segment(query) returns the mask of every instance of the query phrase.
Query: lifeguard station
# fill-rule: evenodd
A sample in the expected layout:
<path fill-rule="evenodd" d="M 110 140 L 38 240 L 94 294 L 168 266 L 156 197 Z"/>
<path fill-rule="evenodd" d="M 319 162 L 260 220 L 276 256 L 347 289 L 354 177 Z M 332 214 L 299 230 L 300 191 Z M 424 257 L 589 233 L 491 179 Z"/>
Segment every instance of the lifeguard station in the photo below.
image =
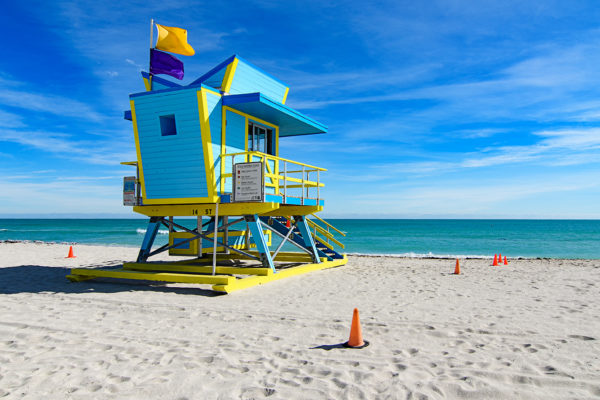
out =
<path fill-rule="evenodd" d="M 324 208 L 322 173 L 325 169 L 281 157 L 279 153 L 279 140 L 291 136 L 327 133 L 326 126 L 285 105 L 289 87 L 235 54 L 187 86 L 141 72 L 147 91 L 130 95 L 131 110 L 125 112 L 125 119 L 132 121 L 138 161 L 121 163 L 136 168 L 136 176 L 126 177 L 124 184 L 124 202 L 136 212 L 151 217 L 136 262 L 124 264 L 122 269 L 73 269 L 68 278 L 75 281 L 102 277 L 185 283 L 211 284 L 213 290 L 227 292 L 311 271 L 344 265 L 348 258 L 339 252 L 344 246 L 335 237 L 344 233 L 315 215 Z M 169 242 L 153 250 L 153 244 L 161 225 L 169 230 Z M 172 262 L 149 262 L 150 257 L 166 251 L 171 255 L 187 258 Z M 284 252 L 284 246 L 297 250 Z"/>

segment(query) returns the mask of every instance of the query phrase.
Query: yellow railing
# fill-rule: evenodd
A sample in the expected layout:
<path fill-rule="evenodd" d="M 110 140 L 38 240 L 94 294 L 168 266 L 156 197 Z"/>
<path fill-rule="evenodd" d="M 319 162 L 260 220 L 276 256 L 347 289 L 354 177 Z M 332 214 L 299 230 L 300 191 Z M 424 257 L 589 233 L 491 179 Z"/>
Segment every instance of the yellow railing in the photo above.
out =
<path fill-rule="evenodd" d="M 318 239 L 325 245 L 331 249 L 333 249 L 331 243 L 332 242 L 339 246 L 343 249 L 345 246 L 335 238 L 333 233 L 330 230 L 330 228 L 334 230 L 343 236 L 346 236 L 346 234 L 319 217 L 315 214 L 311 214 L 311 217 L 313 217 L 326 225 L 324 227 L 309 219 L 306 220 L 310 228 L 314 230 L 314 236 Z M 321 237 L 317 234 L 320 234 L 324 237 Z"/>
<path fill-rule="evenodd" d="M 326 186 L 320 180 L 320 172 L 326 171 L 326 169 L 268 154 L 254 151 L 226 154 L 222 156 L 221 185 L 221 194 L 225 193 L 229 179 L 233 180 L 233 171 L 235 163 L 246 162 L 261 162 L 264 167 L 265 188 L 272 188 L 273 194 L 275 194 L 283 196 L 283 202 L 286 203 L 286 198 L 291 197 L 300 198 L 303 204 L 303 199 L 320 199 L 320 188 Z M 311 194 L 311 187 L 313 191 Z"/>
<path fill-rule="evenodd" d="M 321 218 L 315 214 L 311 214 L 311 217 L 313 217 L 318 220 L 324 224 L 329 228 L 333 229 L 334 230 L 340 234 L 345 237 L 346 235 L 346 233 L 338 229 Z"/>

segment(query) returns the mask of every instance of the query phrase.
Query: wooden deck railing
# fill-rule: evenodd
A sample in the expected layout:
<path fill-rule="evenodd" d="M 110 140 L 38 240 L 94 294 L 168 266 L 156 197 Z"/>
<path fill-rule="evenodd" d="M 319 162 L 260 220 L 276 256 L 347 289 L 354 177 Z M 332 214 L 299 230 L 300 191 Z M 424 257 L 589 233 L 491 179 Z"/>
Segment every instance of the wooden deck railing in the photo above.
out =
<path fill-rule="evenodd" d="M 233 167 L 235 163 L 250 162 L 262 162 L 264 170 L 265 188 L 272 188 L 272 194 L 282 195 L 284 204 L 288 197 L 300 198 L 302 205 L 305 199 L 316 199 L 317 203 L 321 199 L 320 192 L 320 188 L 325 186 L 320 180 L 320 172 L 326 171 L 326 169 L 268 154 L 254 151 L 226 154 L 222 156 L 221 173 L 221 194 L 225 193 L 229 182 L 233 183 Z"/>

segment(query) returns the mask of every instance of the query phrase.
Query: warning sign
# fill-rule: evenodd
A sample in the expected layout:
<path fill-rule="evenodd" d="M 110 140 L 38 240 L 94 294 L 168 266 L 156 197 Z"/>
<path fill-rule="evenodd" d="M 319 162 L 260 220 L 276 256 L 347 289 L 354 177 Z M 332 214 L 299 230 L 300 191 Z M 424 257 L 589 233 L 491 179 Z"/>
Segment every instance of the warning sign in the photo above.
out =
<path fill-rule="evenodd" d="M 263 165 L 261 162 L 250 162 L 248 163 L 238 163 L 234 165 L 234 172 L 233 202 L 264 202 L 264 188 Z"/>
<path fill-rule="evenodd" d="M 131 176 L 129 177 L 124 177 L 123 192 L 123 204 L 126 206 L 133 206 L 137 205 L 136 202 L 136 177 Z"/>

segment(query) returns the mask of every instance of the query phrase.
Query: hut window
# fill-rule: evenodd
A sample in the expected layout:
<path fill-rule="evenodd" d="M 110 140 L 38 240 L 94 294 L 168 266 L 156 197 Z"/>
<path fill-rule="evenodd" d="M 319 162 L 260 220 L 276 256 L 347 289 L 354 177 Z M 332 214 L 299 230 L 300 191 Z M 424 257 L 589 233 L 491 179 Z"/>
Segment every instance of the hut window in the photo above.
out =
<path fill-rule="evenodd" d="M 163 136 L 167 136 L 176 135 L 177 132 L 176 129 L 175 117 L 173 113 L 169 115 L 159 116 L 160 121 L 161 135 Z"/>
<path fill-rule="evenodd" d="M 274 155 L 274 151 L 273 130 L 250 122 L 248 128 L 248 150 L 262 152 L 268 154 Z"/>

